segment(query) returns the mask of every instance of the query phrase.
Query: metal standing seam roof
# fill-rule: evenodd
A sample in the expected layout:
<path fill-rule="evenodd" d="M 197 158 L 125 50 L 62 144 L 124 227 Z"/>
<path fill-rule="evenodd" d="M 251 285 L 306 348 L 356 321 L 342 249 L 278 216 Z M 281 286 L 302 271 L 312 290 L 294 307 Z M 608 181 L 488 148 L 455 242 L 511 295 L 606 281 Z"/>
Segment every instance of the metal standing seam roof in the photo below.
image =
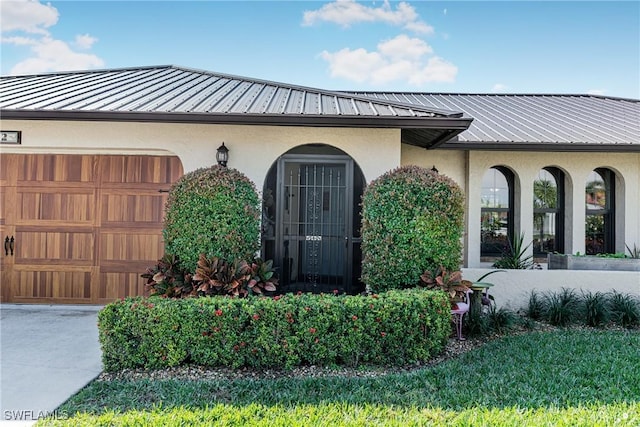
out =
<path fill-rule="evenodd" d="M 613 150 L 640 151 L 640 100 L 616 98 L 594 95 L 510 94 L 458 94 L 370 92 L 352 92 L 359 95 L 381 100 L 391 100 L 408 104 L 462 111 L 474 119 L 469 128 L 441 147 L 445 148 L 478 147 L 507 149 L 544 146 L 548 149 Z"/>
<path fill-rule="evenodd" d="M 1 76 L 0 81 L 0 112 L 3 118 L 33 119 L 138 121 L 352 127 L 385 128 L 400 128 L 403 142 L 423 147 L 509 149 L 540 149 L 541 145 L 550 150 L 607 150 L 640 151 L 640 101 L 591 95 L 468 94 L 372 92 L 351 92 L 331 91 L 167 65 L 161 66 L 51 73 L 20 76 Z"/>
<path fill-rule="evenodd" d="M 251 117 L 268 116 L 281 116 L 304 123 L 306 118 L 338 125 L 343 120 L 377 118 L 369 127 L 376 123 L 388 128 L 384 123 L 407 122 L 407 126 L 426 126 L 431 122 L 437 127 L 447 122 L 471 121 L 460 112 L 417 105 L 413 106 L 386 100 L 380 100 L 325 90 L 166 65 L 162 66 L 54 73 L 20 76 L 3 76 L 0 80 L 0 107 L 4 113 L 25 112 L 91 114 L 162 114 L 175 116 L 188 115 L 213 122 L 223 116 L 242 116 L 249 122 Z"/>

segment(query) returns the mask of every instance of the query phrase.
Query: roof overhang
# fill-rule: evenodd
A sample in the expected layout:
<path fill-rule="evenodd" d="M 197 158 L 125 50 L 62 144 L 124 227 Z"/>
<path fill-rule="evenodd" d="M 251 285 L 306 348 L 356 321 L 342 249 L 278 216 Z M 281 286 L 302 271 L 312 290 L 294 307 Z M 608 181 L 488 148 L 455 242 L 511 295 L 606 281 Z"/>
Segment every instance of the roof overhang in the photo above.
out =
<path fill-rule="evenodd" d="M 3 119 L 30 120 L 93 121 L 132 122 L 182 123 L 290 126 L 328 127 L 367 128 L 390 128 L 401 129 L 401 139 L 403 143 L 428 148 L 434 148 L 454 137 L 468 128 L 473 119 L 468 117 L 422 117 L 390 116 L 324 115 L 252 114 L 180 113 L 168 112 L 77 111 L 18 109 L 0 109 L 0 114 Z"/>

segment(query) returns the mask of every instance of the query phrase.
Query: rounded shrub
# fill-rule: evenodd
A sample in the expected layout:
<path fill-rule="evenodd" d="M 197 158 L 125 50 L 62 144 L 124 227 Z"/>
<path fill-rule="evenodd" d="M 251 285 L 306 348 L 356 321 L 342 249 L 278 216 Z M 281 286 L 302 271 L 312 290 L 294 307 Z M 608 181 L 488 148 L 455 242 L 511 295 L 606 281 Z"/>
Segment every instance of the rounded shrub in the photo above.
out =
<path fill-rule="evenodd" d="M 462 252 L 462 242 L 464 207 L 464 194 L 458 185 L 451 179 L 434 171 L 416 166 L 403 166 L 380 176 L 369 185 L 363 194 L 362 211 L 362 279 L 371 291 L 380 292 L 390 289 L 406 288 L 416 286 L 422 273 L 442 267 L 449 271 L 459 270 Z"/>
<path fill-rule="evenodd" d="M 165 251 L 178 257 L 183 268 L 189 271 L 195 271 L 200 254 L 204 254 L 208 257 L 217 257 L 229 260 L 240 259 L 251 260 L 259 247 L 259 230 L 260 206 L 259 199 L 255 186 L 245 175 L 234 169 L 215 165 L 208 168 L 202 168 L 186 174 L 172 185 L 166 205 L 164 229 Z"/>

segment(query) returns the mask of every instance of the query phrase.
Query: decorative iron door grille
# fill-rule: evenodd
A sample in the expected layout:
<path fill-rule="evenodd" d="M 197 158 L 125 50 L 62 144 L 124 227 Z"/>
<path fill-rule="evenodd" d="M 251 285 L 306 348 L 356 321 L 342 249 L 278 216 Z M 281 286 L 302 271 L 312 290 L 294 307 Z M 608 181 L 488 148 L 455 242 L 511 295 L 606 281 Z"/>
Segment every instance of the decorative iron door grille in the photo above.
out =
<path fill-rule="evenodd" d="M 352 191 L 353 163 L 349 158 L 333 156 L 327 158 L 300 155 L 293 157 L 284 156 L 279 160 L 278 171 L 278 195 L 277 199 L 279 218 L 276 228 L 276 257 L 282 260 L 281 273 L 281 283 L 286 291 L 320 292 L 349 291 L 351 283 L 352 241 Z"/>

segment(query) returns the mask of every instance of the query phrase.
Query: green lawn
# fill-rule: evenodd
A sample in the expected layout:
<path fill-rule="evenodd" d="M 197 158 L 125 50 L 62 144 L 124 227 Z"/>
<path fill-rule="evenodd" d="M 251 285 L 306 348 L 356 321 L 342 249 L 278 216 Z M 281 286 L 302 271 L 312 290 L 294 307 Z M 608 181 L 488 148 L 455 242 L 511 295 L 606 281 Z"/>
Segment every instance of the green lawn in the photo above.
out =
<path fill-rule="evenodd" d="M 41 425 L 198 425 L 207 424 L 230 425 L 308 426 L 345 425 L 531 425 L 640 426 L 640 331 L 560 330 L 551 332 L 534 332 L 504 337 L 439 365 L 403 374 L 395 374 L 374 378 L 339 378 L 215 381 L 142 380 L 101 382 L 95 381 L 64 404 L 58 411 L 76 415 L 71 420 L 45 421 Z"/>

